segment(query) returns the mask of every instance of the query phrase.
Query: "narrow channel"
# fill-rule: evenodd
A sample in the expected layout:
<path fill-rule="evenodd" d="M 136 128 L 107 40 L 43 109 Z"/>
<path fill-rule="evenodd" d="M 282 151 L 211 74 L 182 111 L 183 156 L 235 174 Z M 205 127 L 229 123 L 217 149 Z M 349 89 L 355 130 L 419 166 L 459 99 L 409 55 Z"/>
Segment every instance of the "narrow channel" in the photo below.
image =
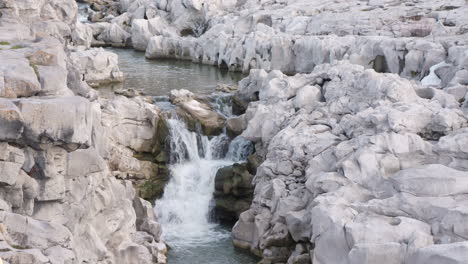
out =
<path fill-rule="evenodd" d="M 258 262 L 256 258 L 245 252 L 232 247 L 230 228 L 217 223 L 212 214 L 214 185 L 216 173 L 219 168 L 244 160 L 252 151 L 251 143 L 239 137 L 232 140 L 224 133 L 218 136 L 210 137 L 188 130 L 186 125 L 173 111 L 168 122 L 171 148 L 169 169 L 171 177 L 165 188 L 163 197 L 156 201 L 154 209 L 159 221 L 163 228 L 163 238 L 170 248 L 168 259 L 169 264 L 193 264 L 197 263 L 212 264 L 252 264 Z M 214 91 L 218 83 L 229 84 L 235 84 L 242 78 L 242 74 L 222 71 L 215 67 L 183 61 L 168 60 L 154 61 L 146 60 L 143 53 L 124 49 L 108 49 L 119 55 L 119 65 L 127 79 L 121 84 L 113 84 L 106 87 L 109 91 L 117 89 L 134 89 L 156 97 L 161 108 L 170 111 L 171 107 L 166 97 L 172 89 L 187 89 L 197 94 L 201 94 L 210 98 L 214 109 L 226 116 L 231 115 L 229 100 L 229 95 Z"/>

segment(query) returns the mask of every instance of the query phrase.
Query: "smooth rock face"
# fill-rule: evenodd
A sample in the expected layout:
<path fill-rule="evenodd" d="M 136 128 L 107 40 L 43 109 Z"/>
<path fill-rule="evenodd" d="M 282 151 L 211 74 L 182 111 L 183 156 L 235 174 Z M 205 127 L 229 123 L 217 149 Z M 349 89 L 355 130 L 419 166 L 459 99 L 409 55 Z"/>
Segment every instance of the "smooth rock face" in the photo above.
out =
<path fill-rule="evenodd" d="M 452 169 L 442 165 L 434 165 L 436 164 L 417 168 L 403 170 L 394 175 L 391 180 L 395 182 L 395 188 L 400 192 L 410 193 L 415 196 L 428 196 L 432 197 L 439 196 L 447 196 L 467 193 L 468 183 L 467 173 Z"/>

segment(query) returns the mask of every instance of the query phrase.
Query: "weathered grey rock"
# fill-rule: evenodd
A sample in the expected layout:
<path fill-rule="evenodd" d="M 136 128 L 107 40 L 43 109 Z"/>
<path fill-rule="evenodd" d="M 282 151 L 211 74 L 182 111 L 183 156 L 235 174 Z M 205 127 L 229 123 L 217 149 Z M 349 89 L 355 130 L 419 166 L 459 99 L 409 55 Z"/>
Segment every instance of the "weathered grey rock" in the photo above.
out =
<path fill-rule="evenodd" d="M 92 141 L 92 131 L 94 119 L 96 117 L 97 105 L 91 103 L 87 100 L 81 97 L 65 97 L 61 98 L 41 98 L 21 99 L 15 102 L 24 117 L 24 140 L 32 144 L 38 145 L 51 143 L 67 145 L 71 147 L 90 146 Z"/>
<path fill-rule="evenodd" d="M 395 182 L 395 187 L 398 191 L 412 194 L 416 196 L 428 196 L 432 197 L 462 194 L 466 193 L 468 190 L 468 180 L 466 172 L 459 171 L 440 165 L 435 164 L 418 168 L 414 168 L 403 170 L 399 172 L 390 179 Z"/>
<path fill-rule="evenodd" d="M 71 58 L 77 62 L 80 67 L 80 71 L 82 75 L 84 80 L 91 86 L 98 86 L 101 84 L 112 82 L 118 82 L 123 81 L 123 73 L 119 70 L 118 65 L 118 56 L 111 52 L 106 51 L 102 49 L 97 48 L 95 49 L 91 49 L 84 51 L 79 51 L 71 53 Z"/>
<path fill-rule="evenodd" d="M 235 117 L 227 119 L 226 124 L 227 133 L 232 137 L 235 137 L 241 134 L 246 128 L 247 122 L 246 124 L 245 117 L 243 116 L 238 116 L 240 117 Z"/>
<path fill-rule="evenodd" d="M 0 161 L 1 181 L 3 184 L 12 185 L 15 183 L 25 160 L 23 151 L 22 150 L 12 146 L 7 143 L 3 142 L 4 143 L 0 143 Z"/>
<path fill-rule="evenodd" d="M 58 224 L 39 221 L 29 217 L 22 216 L 18 214 L 0 212 L 0 219 L 5 228 L 5 230 L 14 243 L 22 247 L 31 248 L 38 248 L 42 250 L 58 245 L 69 247 L 71 242 L 71 232 L 65 227 Z M 29 234 L 26 238 L 23 234 Z"/>
<path fill-rule="evenodd" d="M 425 263 L 429 264 L 436 263 L 444 264 L 447 263 L 455 263 L 453 264 L 464 263 L 468 258 L 466 248 L 467 246 L 467 242 L 459 242 L 459 243 L 436 245 L 433 245 L 428 247 L 422 248 L 418 250 L 408 257 L 406 263 L 416 263 L 414 264 Z"/>
<path fill-rule="evenodd" d="M 21 135 L 23 131 L 23 119 L 20 111 L 13 102 L 7 99 L 0 99 L 0 140 L 5 141 L 14 141 L 18 139 Z"/>
<path fill-rule="evenodd" d="M 87 24 L 85 24 L 78 22 L 75 29 L 72 33 L 72 39 L 75 44 L 84 46 L 88 49 L 90 47 L 93 40 L 93 31 L 91 27 Z"/>
<path fill-rule="evenodd" d="M 5 51 L 0 53 L 0 58 L 2 62 L 0 69 L 0 95 L 3 97 L 12 98 L 30 96 L 37 94 L 41 89 L 41 85 L 39 82 L 38 77 L 27 58 L 25 58 L 22 54 L 12 51 Z"/>
<path fill-rule="evenodd" d="M 47 96 L 48 95 L 53 95 L 70 96 L 75 95 L 67 88 L 67 76 L 68 72 L 63 68 L 59 66 L 46 66 L 38 65 L 40 66 L 35 66 L 42 89 L 41 90 L 41 95 Z"/>
<path fill-rule="evenodd" d="M 159 119 L 159 110 L 151 104 L 147 103 L 140 99 L 136 99 L 132 100 L 122 96 L 118 96 L 110 100 L 101 99 L 101 103 L 106 110 L 103 116 L 103 124 L 109 131 L 109 135 L 112 135 L 114 141 L 135 151 L 142 152 L 151 152 L 154 140 L 156 127 Z"/>
<path fill-rule="evenodd" d="M 295 108 L 300 109 L 300 108 L 313 109 L 316 104 L 322 100 L 322 96 L 320 90 L 320 89 L 315 86 L 304 86 L 297 92 L 294 104 Z"/>
<path fill-rule="evenodd" d="M 129 46 L 130 42 L 130 39 L 131 35 L 126 31 L 118 24 L 117 23 L 113 23 L 104 28 L 105 29 L 98 35 L 97 40 L 110 44 L 115 47 L 125 47 Z"/>
<path fill-rule="evenodd" d="M 170 98 L 171 102 L 179 107 L 179 114 L 187 119 L 192 119 L 199 123 L 205 135 L 216 135 L 222 132 L 224 125 L 225 121 L 224 117 L 220 114 L 211 109 L 211 107 L 205 103 L 199 101 L 194 99 L 194 95 L 190 92 L 186 90 L 183 89 L 179 90 L 171 90 Z"/>
<path fill-rule="evenodd" d="M 310 257 L 314 263 L 373 263 L 381 261 L 392 263 L 404 263 L 406 256 L 437 241 L 460 241 L 453 231 L 456 225 L 459 234 L 466 233 L 459 226 L 462 218 L 454 216 L 461 212 L 451 212 L 452 198 L 466 193 L 464 179 L 466 155 L 463 150 L 466 120 L 445 92 L 438 90 L 431 93 L 422 90 L 418 84 L 404 80 L 395 75 L 383 74 L 354 65 L 338 62 L 333 66 L 317 65 L 312 73 L 287 77 L 277 72 L 260 76 L 254 70 L 249 78 L 243 80 L 246 94 L 259 92 L 259 101 L 250 103 L 245 115 L 248 125 L 243 135 L 257 142 L 256 149 L 267 158 L 258 169 L 253 182 L 256 186 L 252 206 L 239 219 L 233 230 L 235 245 L 257 252 L 261 251 L 264 259 L 281 259 L 281 254 L 290 254 L 291 261 L 302 255 L 307 259 L 306 253 L 293 253 L 291 246 L 278 245 L 272 228 L 284 222 L 293 244 L 314 242 L 315 247 Z M 321 93 L 313 105 L 294 105 L 303 88 L 312 85 Z M 422 198 L 432 202 L 424 207 Z M 433 144 L 428 139 L 439 140 L 439 144 Z M 437 211 L 435 204 L 447 211 Z M 448 135 L 439 139 L 438 133 Z M 267 125 L 273 119 L 276 125 Z M 396 219 L 387 216 L 401 216 Z M 435 216 L 445 215 L 444 219 Z"/>

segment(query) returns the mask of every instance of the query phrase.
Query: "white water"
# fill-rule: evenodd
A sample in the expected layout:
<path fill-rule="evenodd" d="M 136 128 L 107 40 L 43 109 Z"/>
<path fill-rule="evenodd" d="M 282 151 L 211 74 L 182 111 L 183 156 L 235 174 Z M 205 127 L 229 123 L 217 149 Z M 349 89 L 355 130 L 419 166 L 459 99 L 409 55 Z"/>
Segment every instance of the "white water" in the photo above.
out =
<path fill-rule="evenodd" d="M 163 228 L 163 238 L 173 248 L 199 247 L 201 245 L 223 240 L 230 236 L 228 232 L 221 230 L 218 225 L 210 221 L 211 202 L 213 197 L 215 177 L 218 169 L 242 160 L 248 155 L 243 151 L 252 151 L 245 147 L 245 140 L 234 140 L 230 147 L 228 159 L 222 159 L 226 148 L 228 138 L 224 135 L 211 138 L 189 131 L 181 120 L 169 119 L 168 124 L 170 130 L 171 150 L 171 164 L 169 168 L 172 177 L 165 188 L 163 197 L 155 202 L 155 212 Z"/>
<path fill-rule="evenodd" d="M 77 22 L 85 23 L 89 22 L 88 20 L 89 12 L 89 8 L 90 10 L 89 4 L 83 3 L 78 3 L 78 9 Z"/>
<path fill-rule="evenodd" d="M 424 86 L 440 86 L 442 81 L 437 75 L 435 72 L 437 69 L 450 65 L 443 61 L 439 63 L 435 65 L 434 65 L 430 68 L 430 72 L 429 75 L 428 75 L 421 80 L 421 84 Z"/>

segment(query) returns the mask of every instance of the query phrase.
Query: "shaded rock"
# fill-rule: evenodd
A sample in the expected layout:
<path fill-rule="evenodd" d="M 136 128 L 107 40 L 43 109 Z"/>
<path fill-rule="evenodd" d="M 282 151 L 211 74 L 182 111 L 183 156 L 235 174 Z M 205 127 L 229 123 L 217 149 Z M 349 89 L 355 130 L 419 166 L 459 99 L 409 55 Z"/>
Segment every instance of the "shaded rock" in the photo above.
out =
<path fill-rule="evenodd" d="M 227 119 L 226 124 L 226 126 L 227 132 L 230 137 L 235 137 L 241 134 L 246 128 L 246 123 L 243 116 L 238 116 L 240 117 L 235 117 Z"/>
<path fill-rule="evenodd" d="M 74 148 L 82 146 L 89 146 L 91 142 L 93 122 L 96 117 L 96 107 L 87 100 L 81 97 L 66 97 L 62 98 L 55 98 L 21 99 L 15 102 L 20 110 L 24 118 L 24 132 L 23 136 L 25 141 L 36 146 L 49 143 L 62 144 L 69 147 Z"/>
<path fill-rule="evenodd" d="M 252 182 L 253 175 L 248 172 L 246 164 L 237 164 L 219 169 L 215 178 L 215 215 L 221 220 L 230 223 L 235 222 L 242 212 L 246 211 L 250 205 L 253 193 Z"/>
<path fill-rule="evenodd" d="M 22 150 L 12 146 L 7 143 L 3 142 L 4 143 L 0 143 L 0 166 L 1 176 L 0 181 L 4 184 L 11 185 L 15 184 L 16 181 L 21 168 L 25 160 L 24 153 Z"/>
<path fill-rule="evenodd" d="M 0 99 L 0 140 L 5 141 L 14 141 L 18 139 L 21 135 L 23 131 L 23 120 L 22 115 L 20 111 L 16 105 L 11 101 L 7 99 Z"/>

